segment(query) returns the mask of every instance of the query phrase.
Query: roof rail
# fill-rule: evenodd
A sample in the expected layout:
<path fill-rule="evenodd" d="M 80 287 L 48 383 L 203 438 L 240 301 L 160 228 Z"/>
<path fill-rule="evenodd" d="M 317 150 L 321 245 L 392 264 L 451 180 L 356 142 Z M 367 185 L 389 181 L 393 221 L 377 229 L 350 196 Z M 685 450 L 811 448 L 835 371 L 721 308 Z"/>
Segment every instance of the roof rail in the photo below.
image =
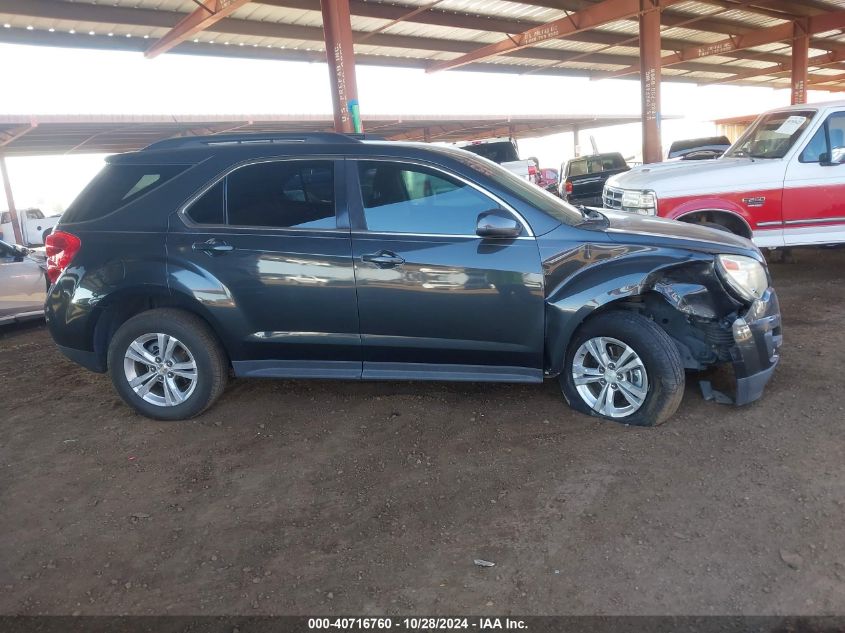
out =
<path fill-rule="evenodd" d="M 371 140 L 376 137 L 360 134 L 344 134 L 332 132 L 276 132 L 267 133 L 224 134 L 214 135 L 171 138 L 155 142 L 146 147 L 142 151 L 169 149 L 177 149 L 198 148 L 233 145 L 312 143 L 336 144 L 357 143 L 365 139 Z"/>

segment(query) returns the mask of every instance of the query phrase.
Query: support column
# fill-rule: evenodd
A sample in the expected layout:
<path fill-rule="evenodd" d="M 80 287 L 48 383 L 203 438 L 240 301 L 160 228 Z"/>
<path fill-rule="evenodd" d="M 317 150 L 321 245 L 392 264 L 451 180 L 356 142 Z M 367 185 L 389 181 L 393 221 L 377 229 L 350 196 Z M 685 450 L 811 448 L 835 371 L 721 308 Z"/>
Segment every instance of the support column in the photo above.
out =
<path fill-rule="evenodd" d="M 581 154 L 580 149 L 580 128 L 577 126 L 573 126 L 573 156 L 576 158 L 580 157 Z"/>
<path fill-rule="evenodd" d="M 14 201 L 9 177 L 4 155 L 0 155 L 0 173 L 2 177 L 4 188 L 13 229 L 15 243 L 23 245 L 23 241 L 21 229 Z"/>
<path fill-rule="evenodd" d="M 792 59 L 791 78 L 791 105 L 807 103 L 807 91 L 810 37 L 807 22 L 800 20 L 793 23 Z"/>
<path fill-rule="evenodd" d="M 660 127 L 661 47 L 661 16 L 659 6 L 652 0 L 642 0 L 642 12 L 640 16 L 640 55 L 641 61 L 640 70 L 642 110 L 643 144 L 642 154 L 644 163 L 662 162 L 662 153 Z"/>
<path fill-rule="evenodd" d="M 363 131 L 359 110 L 350 13 L 349 0 L 321 0 L 321 4 L 327 60 L 329 66 L 332 94 L 335 128 L 336 132 L 359 133 Z"/>

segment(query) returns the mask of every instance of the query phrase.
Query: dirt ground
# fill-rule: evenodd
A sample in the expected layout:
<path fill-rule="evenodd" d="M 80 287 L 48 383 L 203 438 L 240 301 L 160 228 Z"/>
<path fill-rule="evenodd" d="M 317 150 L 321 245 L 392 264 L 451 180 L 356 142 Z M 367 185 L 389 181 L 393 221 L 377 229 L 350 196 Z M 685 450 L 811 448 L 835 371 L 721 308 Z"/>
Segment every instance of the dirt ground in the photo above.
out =
<path fill-rule="evenodd" d="M 845 250 L 796 250 L 796 262 L 772 265 L 783 308 L 785 343 L 782 362 L 762 401 L 741 409 L 704 402 L 692 375 L 678 416 L 658 429 L 627 428 L 574 414 L 563 403 L 556 382 L 531 386 L 234 380 L 214 408 L 192 423 L 158 423 L 134 415 L 118 400 L 106 376 L 88 373 L 61 357 L 41 324 L 4 329 L 0 340 L 0 614 L 383 614 L 845 614 L 845 416 L 842 383 L 845 343 Z M 476 567 L 476 558 L 496 562 L 495 567 Z"/>

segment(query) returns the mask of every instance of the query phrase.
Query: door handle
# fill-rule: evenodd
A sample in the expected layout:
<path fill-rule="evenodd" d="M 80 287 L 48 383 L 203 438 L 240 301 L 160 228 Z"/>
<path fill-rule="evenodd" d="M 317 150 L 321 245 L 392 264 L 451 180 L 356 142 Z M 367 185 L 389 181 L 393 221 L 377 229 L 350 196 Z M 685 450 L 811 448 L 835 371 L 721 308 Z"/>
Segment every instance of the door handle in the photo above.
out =
<path fill-rule="evenodd" d="M 362 261 L 373 263 L 380 268 L 388 268 L 403 264 L 406 260 L 392 252 L 384 250 L 373 254 L 366 254 L 362 256 Z"/>
<path fill-rule="evenodd" d="M 222 241 L 212 238 L 204 242 L 197 242 L 192 245 L 192 250 L 203 252 L 211 256 L 228 252 L 233 251 L 234 247 Z"/>

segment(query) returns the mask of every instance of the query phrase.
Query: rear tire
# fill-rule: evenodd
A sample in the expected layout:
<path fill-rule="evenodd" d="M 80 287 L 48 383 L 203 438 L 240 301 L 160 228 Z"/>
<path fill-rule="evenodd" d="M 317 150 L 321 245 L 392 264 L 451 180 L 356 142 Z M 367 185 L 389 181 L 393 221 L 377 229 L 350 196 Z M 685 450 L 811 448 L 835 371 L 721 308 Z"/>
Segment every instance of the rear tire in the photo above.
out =
<path fill-rule="evenodd" d="M 676 411 L 683 397 L 685 381 L 682 361 L 677 347 L 669 335 L 651 320 L 637 313 L 615 310 L 597 315 L 587 320 L 578 330 L 569 345 L 562 373 L 559 378 L 564 396 L 571 407 L 583 413 L 625 424 L 640 426 L 656 426 L 668 420 Z M 604 361 L 595 362 L 596 357 L 590 350 L 604 356 Z"/>
<path fill-rule="evenodd" d="M 129 319 L 115 333 L 110 343 L 108 353 L 108 370 L 115 389 L 128 405 L 146 417 L 161 420 L 184 420 L 198 415 L 214 403 L 224 390 L 228 376 L 228 362 L 219 342 L 209 326 L 199 317 L 179 309 L 163 308 L 144 312 Z"/>
<path fill-rule="evenodd" d="M 47 228 L 42 234 L 42 245 L 46 245 L 46 241 L 47 237 L 48 236 L 52 233 L 53 229 L 51 228 Z"/>

